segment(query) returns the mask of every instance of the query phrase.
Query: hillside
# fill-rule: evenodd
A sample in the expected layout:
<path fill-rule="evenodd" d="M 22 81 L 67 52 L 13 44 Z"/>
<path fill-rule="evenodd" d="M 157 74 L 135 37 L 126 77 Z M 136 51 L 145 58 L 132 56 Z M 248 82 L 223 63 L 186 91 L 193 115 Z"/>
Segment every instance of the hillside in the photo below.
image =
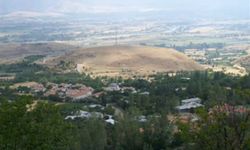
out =
<path fill-rule="evenodd" d="M 134 74 L 149 74 L 157 72 L 184 71 L 202 70 L 201 66 L 183 54 L 172 49 L 160 48 L 151 47 L 135 46 L 106 46 L 104 47 L 97 47 L 93 48 L 79 49 L 68 54 L 60 57 L 49 63 L 57 64 L 62 61 L 76 63 L 78 72 L 88 72 L 98 76 L 110 76 Z"/>
<path fill-rule="evenodd" d="M 247 69 L 248 70 L 250 70 L 250 56 L 249 55 L 244 57 L 243 57 L 233 62 L 233 64 L 238 64 Z"/>
<path fill-rule="evenodd" d="M 45 43 L 27 44 L 11 44 L 7 43 L 9 44 L 0 44 L 0 63 L 13 63 L 17 61 L 21 61 L 24 57 L 32 55 L 38 55 L 55 56 L 62 55 L 71 50 L 75 48 L 75 47 L 69 45 L 58 43 Z"/>

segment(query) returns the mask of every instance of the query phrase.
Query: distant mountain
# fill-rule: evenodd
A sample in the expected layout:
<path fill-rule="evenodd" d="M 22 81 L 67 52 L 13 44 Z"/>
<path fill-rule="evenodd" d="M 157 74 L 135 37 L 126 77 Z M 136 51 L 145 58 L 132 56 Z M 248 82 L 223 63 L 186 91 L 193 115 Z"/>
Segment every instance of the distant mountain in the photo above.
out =
<path fill-rule="evenodd" d="M 249 19 L 250 16 L 249 11 L 249 0 L 171 0 L 128 0 L 124 1 L 114 0 L 0 0 L 0 14 L 4 14 L 12 12 L 23 11 L 50 12 L 57 12 L 65 14 L 69 13 L 76 14 L 90 14 L 96 14 L 115 15 L 120 13 L 127 14 L 133 13 L 131 14 L 141 13 L 147 17 L 148 15 L 155 16 L 157 13 L 160 16 L 166 17 L 170 19 L 180 19 L 178 20 L 186 19 L 193 20 L 194 18 L 199 19 L 218 19 L 222 20 L 233 19 Z M 155 18 L 157 19 L 160 17 L 156 16 Z"/>
<path fill-rule="evenodd" d="M 32 18 L 47 17 L 60 17 L 64 16 L 63 14 L 50 12 L 51 13 L 47 12 L 49 13 L 40 12 L 24 11 L 15 11 L 17 12 L 13 12 L 8 14 L 2 15 L 3 18 Z"/>

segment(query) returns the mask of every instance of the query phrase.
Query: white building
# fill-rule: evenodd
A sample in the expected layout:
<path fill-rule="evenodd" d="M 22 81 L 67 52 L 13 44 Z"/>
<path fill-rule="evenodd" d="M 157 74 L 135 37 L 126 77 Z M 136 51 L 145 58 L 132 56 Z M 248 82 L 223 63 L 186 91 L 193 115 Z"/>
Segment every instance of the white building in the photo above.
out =
<path fill-rule="evenodd" d="M 200 104 L 201 103 L 201 99 L 199 98 L 192 98 L 190 99 L 186 99 L 181 101 L 181 103 L 182 105 L 189 104 L 193 102 L 193 103 L 197 103 Z"/>
<path fill-rule="evenodd" d="M 120 91 L 121 89 L 119 85 L 120 84 L 115 83 L 111 83 L 108 87 L 104 88 L 105 91 L 112 91 L 110 92 L 115 91 Z"/>
<path fill-rule="evenodd" d="M 114 120 L 112 115 L 108 115 L 104 117 L 106 119 L 104 119 L 106 123 L 113 125 L 115 125 L 115 122 L 117 121 Z"/>
<path fill-rule="evenodd" d="M 77 111 L 75 115 L 73 115 L 65 117 L 65 121 L 66 120 L 70 119 L 73 120 L 77 118 L 87 119 L 92 118 L 101 118 L 102 119 L 104 117 L 102 113 L 98 112 L 91 112 L 90 114 L 90 112 L 79 110 L 81 111 Z"/>
<path fill-rule="evenodd" d="M 192 98 L 190 99 L 186 99 L 181 101 L 181 105 L 176 107 L 176 109 L 180 112 L 192 112 L 194 109 L 205 106 L 201 104 L 201 99 L 199 98 Z"/>
<path fill-rule="evenodd" d="M 74 115 L 70 116 L 68 116 L 65 118 L 66 120 L 71 119 L 73 120 L 77 118 L 83 118 L 87 119 L 91 117 L 91 113 L 84 111 L 81 110 L 79 111 Z"/>

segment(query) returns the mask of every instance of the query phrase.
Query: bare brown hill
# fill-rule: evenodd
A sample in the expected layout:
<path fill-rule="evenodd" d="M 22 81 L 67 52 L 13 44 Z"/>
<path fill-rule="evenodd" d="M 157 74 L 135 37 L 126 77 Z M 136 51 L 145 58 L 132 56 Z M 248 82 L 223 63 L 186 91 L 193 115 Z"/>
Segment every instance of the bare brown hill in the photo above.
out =
<path fill-rule="evenodd" d="M 13 44 L 7 43 L 9 44 L 0 44 L 0 63 L 11 63 L 22 60 L 24 57 L 32 55 L 39 55 L 54 56 L 63 55 L 67 52 L 75 48 L 75 47 L 69 45 L 58 43 L 45 43 L 27 44 L 19 44 L 11 43 Z"/>
<path fill-rule="evenodd" d="M 129 72 L 131 73 L 150 74 L 154 72 L 187 71 L 199 70 L 203 69 L 201 66 L 183 54 L 172 49 L 160 48 L 151 47 L 135 46 L 107 46 L 103 47 L 99 47 L 80 49 L 73 51 L 66 55 L 59 57 L 51 62 L 49 62 L 55 64 L 64 61 L 73 62 L 78 65 L 77 69 L 79 72 L 83 71 L 92 73 L 96 75 L 104 76 L 105 75 L 110 76 L 123 75 Z"/>

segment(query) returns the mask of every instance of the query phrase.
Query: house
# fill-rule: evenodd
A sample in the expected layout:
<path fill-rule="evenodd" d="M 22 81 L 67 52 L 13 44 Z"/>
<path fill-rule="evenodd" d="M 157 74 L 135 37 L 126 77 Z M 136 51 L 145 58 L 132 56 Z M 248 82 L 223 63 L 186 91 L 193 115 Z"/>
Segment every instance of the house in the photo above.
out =
<path fill-rule="evenodd" d="M 181 101 L 181 105 L 176 107 L 176 109 L 180 112 L 193 112 L 194 109 L 201 107 L 203 107 L 203 105 L 201 103 L 201 99 L 199 98 L 192 98 L 190 99 L 186 99 Z"/>
<path fill-rule="evenodd" d="M 147 92 L 143 92 L 139 94 L 141 95 L 150 95 L 150 93 L 146 91 Z"/>
<path fill-rule="evenodd" d="M 173 115 L 171 114 L 167 116 L 168 120 L 173 124 L 176 124 L 178 122 L 184 123 L 184 124 L 197 122 L 200 118 L 199 117 L 197 114 L 191 113 L 181 113 L 177 115 Z"/>
<path fill-rule="evenodd" d="M 57 90 L 54 88 L 53 88 L 49 90 L 45 93 L 44 92 L 44 96 L 48 97 L 53 95 L 53 96 L 57 94 Z"/>
<path fill-rule="evenodd" d="M 181 80 L 185 80 L 188 81 L 192 79 L 188 77 L 187 77 L 182 77 Z"/>
<path fill-rule="evenodd" d="M 94 97 L 98 98 L 105 94 L 104 92 L 100 92 L 93 94 Z"/>
<path fill-rule="evenodd" d="M 65 120 L 72 119 L 70 120 L 74 120 L 78 118 L 86 119 L 93 118 L 101 118 L 101 119 L 103 118 L 103 114 L 99 112 L 90 112 L 92 113 L 85 111 L 80 110 L 76 112 L 75 115 L 72 115 L 65 117 Z"/>
<path fill-rule="evenodd" d="M 44 95 L 47 96 L 53 95 L 57 95 L 61 98 L 66 99 L 64 98 L 69 98 L 73 100 L 73 101 L 77 101 L 88 97 L 91 96 L 94 91 L 94 89 L 81 84 L 71 85 L 73 84 L 50 84 L 47 86 L 50 87 L 48 90 Z"/>
<path fill-rule="evenodd" d="M 65 92 L 67 98 L 68 97 L 73 99 L 73 101 L 76 101 L 87 98 L 87 97 L 91 96 L 94 90 L 94 89 L 90 87 L 84 87 L 86 86 L 82 87 L 78 89 L 67 89 L 66 94 Z"/>
<path fill-rule="evenodd" d="M 106 123 L 113 125 L 115 125 L 115 120 L 114 120 L 112 115 L 108 115 L 104 117 Z"/>
<path fill-rule="evenodd" d="M 80 110 L 81 111 L 79 111 L 74 115 L 65 117 L 65 121 L 66 120 L 70 119 L 73 120 L 77 118 L 83 118 L 87 119 L 91 117 L 91 114 L 88 112 Z"/>
<path fill-rule="evenodd" d="M 181 101 L 182 105 L 193 103 L 199 103 L 200 104 L 201 103 L 201 99 L 199 98 L 193 98 L 189 99 L 186 99 Z"/>
<path fill-rule="evenodd" d="M 225 105 L 219 105 L 215 106 L 209 110 L 209 114 L 212 114 L 218 112 L 223 112 L 227 114 L 233 113 L 237 114 L 236 113 L 240 114 L 249 113 L 250 111 L 250 109 L 246 108 L 248 107 L 240 106 L 234 106 L 227 104 L 223 104 Z"/>
<path fill-rule="evenodd" d="M 92 104 L 87 107 L 91 109 L 96 109 L 97 108 L 98 109 L 99 108 L 103 110 L 105 108 L 101 105 L 97 104 Z"/>
<path fill-rule="evenodd" d="M 144 123 L 148 121 L 146 116 L 142 115 L 137 117 L 137 121 L 141 123 Z"/>
<path fill-rule="evenodd" d="M 135 88 L 133 87 L 122 87 L 121 90 L 123 94 L 125 91 L 129 91 L 133 93 L 134 94 L 138 93 L 137 92 Z"/>
<path fill-rule="evenodd" d="M 0 76 L 0 81 L 11 81 L 15 79 L 15 76 Z"/>
<path fill-rule="evenodd" d="M 115 120 L 111 118 L 106 120 L 105 121 L 105 122 L 110 124 L 113 125 L 115 124 Z"/>
<path fill-rule="evenodd" d="M 104 88 L 105 91 L 110 91 L 108 92 L 116 91 L 120 91 L 121 89 L 119 85 L 120 84 L 115 83 L 111 83 L 109 86 Z"/>
<path fill-rule="evenodd" d="M 30 88 L 36 93 L 41 92 L 45 92 L 46 89 L 45 88 L 42 84 L 35 84 Z"/>
<path fill-rule="evenodd" d="M 182 91 L 186 91 L 188 89 L 186 87 L 182 87 L 180 88 L 176 88 L 175 91 L 177 92 Z"/>

